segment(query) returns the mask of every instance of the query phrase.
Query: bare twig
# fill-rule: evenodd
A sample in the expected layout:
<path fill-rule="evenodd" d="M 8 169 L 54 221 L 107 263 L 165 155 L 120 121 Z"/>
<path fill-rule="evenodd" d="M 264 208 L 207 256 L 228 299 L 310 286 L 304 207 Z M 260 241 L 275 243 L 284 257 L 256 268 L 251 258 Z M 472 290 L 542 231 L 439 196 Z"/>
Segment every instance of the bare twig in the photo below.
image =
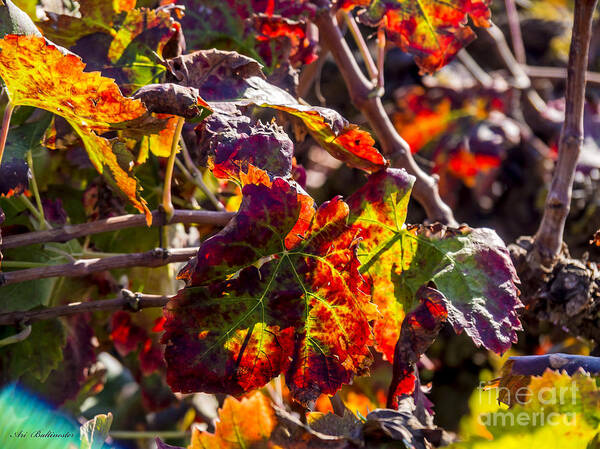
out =
<path fill-rule="evenodd" d="M 341 13 L 351 33 L 360 52 L 370 78 L 372 82 L 378 78 L 378 71 L 367 45 L 357 24 L 350 11 L 342 10 Z"/>
<path fill-rule="evenodd" d="M 509 70 L 513 78 L 513 86 L 518 89 L 529 89 L 531 86 L 531 82 L 526 72 L 516 59 L 507 43 L 504 34 L 495 24 L 487 28 L 482 28 L 481 31 L 488 34 L 492 38 L 498 52 L 500 59 L 507 70 Z"/>
<path fill-rule="evenodd" d="M 567 78 L 567 69 L 562 67 L 527 66 L 523 66 L 524 70 L 530 78 L 537 78 L 558 79 L 562 80 Z M 600 73 L 594 72 L 586 71 L 586 75 L 587 83 L 596 85 L 600 87 Z"/>
<path fill-rule="evenodd" d="M 0 314 L 0 325 L 10 325 L 20 323 L 28 323 L 60 317 L 83 313 L 99 311 L 124 310 L 136 311 L 145 308 L 164 307 L 171 297 L 160 295 L 154 295 L 137 293 L 133 293 L 127 290 L 122 290 L 121 294 L 118 298 L 85 302 L 77 302 L 55 307 L 48 308 L 37 310 L 14 312 Z"/>
<path fill-rule="evenodd" d="M 491 76 L 482 69 L 479 65 L 470 55 L 464 48 L 457 53 L 457 57 L 460 62 L 464 65 L 467 70 L 479 84 L 483 87 L 487 88 L 492 86 L 493 80 Z"/>
<path fill-rule="evenodd" d="M 334 17 L 329 12 L 325 11 L 317 16 L 316 23 L 319 28 L 322 41 L 332 54 L 344 79 L 349 91 L 352 102 L 365 115 L 378 139 L 386 155 L 391 158 L 395 166 L 404 168 L 411 174 L 415 176 L 416 180 L 413 191 L 414 196 L 425 209 L 429 219 L 447 224 L 456 224 L 452 211 L 440 198 L 436 180 L 421 170 L 413 159 L 409 146 L 398 134 L 386 113 L 380 100 L 375 93 L 373 84 L 367 80 L 362 73 L 340 31 Z"/>
<path fill-rule="evenodd" d="M 551 265 L 561 249 L 565 222 L 569 211 L 575 170 L 583 142 L 583 116 L 585 99 L 586 71 L 588 64 L 588 56 L 592 27 L 592 15 L 598 0 L 575 0 L 575 6 L 574 19 L 569 57 L 566 92 L 565 119 L 560 134 L 558 158 L 550 190 L 548 194 L 543 217 L 535 237 L 535 247 L 544 265 Z"/>
<path fill-rule="evenodd" d="M 72 277 L 85 276 L 95 272 L 121 268 L 138 267 L 156 267 L 166 265 L 170 263 L 187 261 L 197 253 L 198 248 L 176 248 L 167 250 L 160 248 L 144 252 L 124 254 L 111 257 L 81 259 L 70 263 L 12 271 L 0 273 L 0 286 L 32 280 L 54 277 Z"/>
<path fill-rule="evenodd" d="M 384 71 L 386 39 L 385 30 L 383 25 L 380 25 L 378 29 L 377 38 L 377 46 L 378 50 L 377 57 L 377 86 L 378 90 L 384 89 Z"/>
<path fill-rule="evenodd" d="M 508 22 L 514 54 L 517 61 L 522 65 L 526 64 L 526 56 L 525 49 L 520 26 L 520 21 L 514 0 L 505 0 L 505 4 Z"/>
<path fill-rule="evenodd" d="M 146 226 L 145 215 L 135 214 L 129 214 L 76 225 L 67 225 L 61 228 L 15 235 L 4 236 L 0 248 L 5 249 L 49 242 L 65 242 L 80 237 L 134 227 L 141 227 Z M 173 216 L 167 223 L 201 224 L 223 226 L 233 217 L 234 213 L 224 212 L 189 210 L 175 210 Z M 153 210 L 153 226 L 160 226 L 161 213 Z"/>

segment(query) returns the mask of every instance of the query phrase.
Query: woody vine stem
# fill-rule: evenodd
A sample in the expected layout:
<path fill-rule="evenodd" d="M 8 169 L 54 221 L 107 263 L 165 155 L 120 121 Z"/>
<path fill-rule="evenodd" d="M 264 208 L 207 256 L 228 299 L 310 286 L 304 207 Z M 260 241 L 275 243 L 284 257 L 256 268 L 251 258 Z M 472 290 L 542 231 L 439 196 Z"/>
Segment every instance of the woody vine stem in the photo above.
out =
<path fill-rule="evenodd" d="M 549 193 L 546 200 L 544 214 L 538 230 L 535 236 L 535 248 L 540 257 L 540 262 L 546 266 L 551 266 L 558 256 L 562 245 L 564 228 L 570 207 L 575 170 L 583 142 L 583 119 L 585 99 L 586 73 L 594 10 L 598 0 L 575 0 L 574 19 L 567 71 L 565 118 L 561 131 L 559 143 L 558 158 Z"/>
<path fill-rule="evenodd" d="M 409 145 L 397 132 L 384 109 L 377 87 L 377 76 L 374 83 L 368 80 L 362 72 L 342 34 L 335 18 L 330 11 L 323 11 L 317 15 L 315 22 L 319 29 L 319 33 L 322 44 L 330 51 L 343 77 L 353 103 L 365 116 L 380 143 L 385 154 L 391 159 L 394 166 L 404 168 L 407 172 L 416 177 L 413 194 L 416 199 L 424 208 L 430 221 L 436 221 L 453 226 L 457 224 L 451 209 L 441 199 L 437 186 L 437 180 L 424 172 L 416 163 L 412 156 Z"/>

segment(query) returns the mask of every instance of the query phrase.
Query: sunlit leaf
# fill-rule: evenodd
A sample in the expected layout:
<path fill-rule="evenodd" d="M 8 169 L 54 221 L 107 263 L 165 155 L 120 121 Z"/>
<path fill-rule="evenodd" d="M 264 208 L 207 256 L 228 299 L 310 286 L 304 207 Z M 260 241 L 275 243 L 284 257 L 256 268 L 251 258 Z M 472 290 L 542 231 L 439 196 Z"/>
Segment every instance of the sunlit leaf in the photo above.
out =
<path fill-rule="evenodd" d="M 448 172 L 460 179 L 469 187 L 473 187 L 476 175 L 500 166 L 501 162 L 506 158 L 508 150 L 519 142 L 519 129 L 504 114 L 509 106 L 504 92 L 491 89 L 475 89 L 454 90 L 447 88 L 435 88 L 426 90 L 419 86 L 412 86 L 397 92 L 397 108 L 391 117 L 396 129 L 409 145 L 413 153 L 417 152 L 433 162 L 433 172 L 441 174 Z"/>
<path fill-rule="evenodd" d="M 465 46 L 475 38 L 475 34 L 471 28 L 465 25 L 469 17 L 476 26 L 489 27 L 490 12 L 488 8 L 489 0 L 452 0 L 448 1 L 434 0 L 419 1 L 415 0 L 372 0 L 359 16 L 364 23 L 374 26 L 383 25 L 386 31 L 387 38 L 406 51 L 414 55 L 416 61 L 422 72 L 430 73 L 439 69 L 449 62 L 461 48 Z"/>
<path fill-rule="evenodd" d="M 80 0 L 79 15 L 54 14 L 50 14 L 48 20 L 44 21 L 39 24 L 46 37 L 59 44 L 68 47 L 74 45 L 81 37 L 98 32 L 110 34 L 114 34 L 113 25 L 115 21 L 120 13 L 132 10 L 135 6 L 135 1 L 131 0 Z"/>
<path fill-rule="evenodd" d="M 239 401 L 231 397 L 226 398 L 223 406 L 219 411 L 219 420 L 216 425 L 214 433 L 204 432 L 196 430 L 192 433 L 191 449 L 240 449 L 266 447 L 268 441 L 277 424 L 275 413 L 267 398 L 261 392 L 255 392 L 250 396 Z"/>
<path fill-rule="evenodd" d="M 102 449 L 105 440 L 108 436 L 108 433 L 113 420 L 113 416 L 110 412 L 107 414 L 101 414 L 97 415 L 92 419 L 84 423 L 80 429 L 81 444 L 79 449 Z"/>
<path fill-rule="evenodd" d="M 600 416 L 600 392 L 595 378 L 581 371 L 570 374 L 557 372 L 549 368 L 540 375 L 531 377 L 530 382 L 521 386 L 513 406 L 509 410 L 495 402 L 495 396 L 502 393 L 502 389 L 510 388 L 505 386 L 500 389 L 476 390 L 471 400 L 474 405 L 473 415 L 463 422 L 463 429 L 468 429 L 468 424 L 474 421 L 482 437 L 468 436 L 466 441 L 450 446 L 457 449 L 478 448 L 484 449 L 501 448 L 515 449 L 525 447 L 565 448 L 569 449 L 590 448 L 596 447 L 592 440 L 597 444 L 598 425 Z"/>
<path fill-rule="evenodd" d="M 373 147 L 374 141 L 369 133 L 347 122 L 341 115 L 330 109 L 301 104 L 287 92 L 271 84 L 264 79 L 260 65 L 253 59 L 231 52 L 209 50 L 192 53 L 168 61 L 174 78 L 181 84 L 199 89 L 201 96 L 210 103 L 225 102 L 232 102 L 238 105 L 254 104 L 258 106 L 271 108 L 283 111 L 300 118 L 315 140 L 332 155 L 353 167 L 360 168 L 369 172 L 375 171 L 386 165 L 386 159 Z"/>
<path fill-rule="evenodd" d="M 274 123 L 265 124 L 242 114 L 236 107 L 232 110 L 214 113 L 204 121 L 195 131 L 200 136 L 197 145 L 201 152 L 200 157 L 200 164 L 209 166 L 216 177 L 227 179 L 239 179 L 240 172 L 247 172 L 250 164 L 275 176 L 287 177 L 291 174 L 294 145 L 286 133 Z"/>
<path fill-rule="evenodd" d="M 158 55 L 162 56 L 163 49 L 167 43 L 177 31 L 180 25 L 173 20 L 169 12 L 162 10 L 152 10 L 144 8 L 130 10 L 115 35 L 111 43 L 108 53 L 108 57 L 112 63 L 116 63 L 121 57 L 130 43 L 138 36 L 145 32 L 150 32 L 152 43 L 148 43 L 149 48 L 156 49 Z"/>
<path fill-rule="evenodd" d="M 163 342 L 167 344 L 165 355 L 168 366 L 168 382 L 175 391 L 189 392 L 193 391 L 241 393 L 261 386 L 282 372 L 293 395 L 302 403 L 311 403 L 322 393 L 333 394 L 356 373 L 363 372 L 371 359 L 367 347 L 370 338 L 369 320 L 377 314 L 366 293 L 367 286 L 358 271 L 358 260 L 354 254 L 356 243 L 347 231 L 348 206 L 338 198 L 323 204 L 316 213 L 303 207 L 296 188 L 277 177 L 271 184 L 246 184 L 243 189 L 244 198 L 238 214 L 223 231 L 203 243 L 193 266 L 184 271 L 189 284 L 166 306 Z M 299 223 L 310 225 L 303 238 L 287 239 Z"/>
<path fill-rule="evenodd" d="M 388 169 L 372 175 L 367 183 L 347 200 L 350 207 L 350 224 L 360 229 L 361 241 L 359 252 L 362 264 L 360 271 L 369 275 L 373 283 L 373 298 L 384 318 L 374 325 L 377 347 L 391 360 L 404 314 L 413 308 L 420 288 L 432 282 L 445 299 L 449 322 L 457 332 L 465 330 L 475 343 L 500 353 L 506 351 L 517 338 L 516 331 L 521 327 L 515 310 L 519 305 L 516 273 L 505 245 L 493 231 L 484 228 L 478 229 L 463 228 L 447 229 L 440 225 L 431 227 L 415 226 L 405 227 L 406 208 L 413 178 L 401 170 Z"/>
<path fill-rule="evenodd" d="M 139 184 L 129 172 L 129 167 L 123 167 L 114 151 L 110 141 L 96 134 L 106 130 L 118 123 L 139 119 L 148 113 L 140 101 L 123 97 L 113 80 L 101 77 L 97 72 L 88 73 L 83 71 L 85 66 L 78 57 L 72 54 L 63 54 L 54 46 L 48 43 L 42 38 L 10 35 L 0 41 L 0 76 L 6 84 L 11 101 L 16 105 L 26 105 L 48 110 L 65 118 L 81 138 L 92 163 L 99 172 L 107 175 L 126 196 L 138 210 L 145 213 L 147 220 L 151 222 L 151 215 L 145 201 L 141 198 Z"/>

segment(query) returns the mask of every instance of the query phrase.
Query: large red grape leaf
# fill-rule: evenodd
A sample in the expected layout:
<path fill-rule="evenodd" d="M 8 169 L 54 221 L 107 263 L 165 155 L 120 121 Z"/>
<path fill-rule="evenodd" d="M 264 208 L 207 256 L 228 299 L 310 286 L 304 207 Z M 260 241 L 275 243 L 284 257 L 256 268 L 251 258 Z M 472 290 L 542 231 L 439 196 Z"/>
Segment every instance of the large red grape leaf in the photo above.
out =
<path fill-rule="evenodd" d="M 331 154 L 351 166 L 371 172 L 376 171 L 386 165 L 386 159 L 373 147 L 374 141 L 369 133 L 349 123 L 339 114 L 331 109 L 309 106 L 300 103 L 288 93 L 265 80 L 260 65 L 254 60 L 236 53 L 214 50 L 206 50 L 193 53 L 169 60 L 168 62 L 175 80 L 186 86 L 197 88 L 204 99 L 212 106 L 214 102 L 232 102 L 238 105 L 254 104 L 258 106 L 271 108 L 283 111 L 300 118 L 316 141 Z"/>
<path fill-rule="evenodd" d="M 355 253 L 357 241 L 347 228 L 348 206 L 339 198 L 323 204 L 317 211 L 302 206 L 296 187 L 277 177 L 272 183 L 244 185 L 244 198 L 238 214 L 224 230 L 202 244 L 195 263 L 183 272 L 189 283 L 166 307 L 163 340 L 168 368 L 168 382 L 175 391 L 225 392 L 239 394 L 261 386 L 280 373 L 285 373 L 287 383 L 294 397 L 304 403 L 311 403 L 322 393 L 333 394 L 356 373 L 362 373 L 370 361 L 368 347 L 371 336 L 369 322 L 376 314 L 365 291 L 369 289 L 358 270 L 359 263 Z M 304 233 L 293 230 L 305 228 L 305 222 L 310 226 Z"/>
<path fill-rule="evenodd" d="M 362 263 L 360 271 L 369 275 L 373 284 L 373 297 L 383 317 L 374 324 L 376 346 L 391 361 L 404 315 L 414 307 L 419 289 L 432 281 L 445 300 L 449 322 L 457 332 L 464 330 L 476 344 L 502 354 L 517 340 L 516 331 L 521 328 L 516 309 L 521 306 L 517 288 L 518 278 L 505 245 L 495 232 L 487 228 L 471 229 L 465 226 L 457 229 L 446 228 L 440 225 L 404 227 L 408 197 L 414 179 L 402 170 L 388 169 L 371 175 L 368 182 L 347 200 L 351 210 L 349 223 L 360 230 L 361 242 L 358 252 Z"/>
<path fill-rule="evenodd" d="M 65 118 L 81 138 L 92 163 L 99 172 L 107 175 L 139 211 L 144 212 L 148 221 L 152 218 L 145 201 L 140 195 L 140 188 L 137 181 L 129 172 L 127 167 L 123 167 L 109 140 L 96 134 L 123 122 L 139 120 L 148 114 L 141 101 L 123 97 L 117 86 L 112 79 L 104 78 L 98 72 L 84 73 L 85 64 L 75 54 L 64 54 L 44 39 L 37 37 L 9 35 L 0 41 L 0 76 L 6 84 L 10 99 L 13 104 L 32 106 L 50 111 Z"/>
<path fill-rule="evenodd" d="M 488 7 L 490 0 L 372 0 L 360 14 L 360 19 L 363 23 L 374 26 L 381 24 L 385 27 L 387 38 L 413 55 L 422 72 L 430 73 L 439 69 L 448 63 L 460 49 L 469 43 L 475 38 L 475 34 L 471 28 L 465 25 L 469 16 L 474 25 L 488 27 L 490 15 Z M 352 5 L 365 3 L 364 2 L 346 2 Z"/>

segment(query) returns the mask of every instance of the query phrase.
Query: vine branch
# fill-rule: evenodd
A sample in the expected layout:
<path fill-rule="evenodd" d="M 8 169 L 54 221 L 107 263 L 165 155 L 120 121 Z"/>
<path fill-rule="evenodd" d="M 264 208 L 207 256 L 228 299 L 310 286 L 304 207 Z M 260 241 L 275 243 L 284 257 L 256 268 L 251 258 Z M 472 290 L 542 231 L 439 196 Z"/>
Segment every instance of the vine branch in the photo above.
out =
<path fill-rule="evenodd" d="M 322 11 L 317 17 L 315 22 L 319 29 L 319 34 L 323 43 L 332 54 L 344 79 L 353 103 L 365 116 L 378 139 L 385 154 L 392 159 L 393 165 L 404 168 L 409 173 L 417 178 L 413 190 L 414 197 L 424 208 L 430 220 L 450 225 L 457 225 L 451 209 L 444 203 L 439 195 L 436 179 L 426 174 L 416 163 L 412 156 L 409 146 L 397 132 L 385 111 L 380 99 L 376 94 L 375 87 L 362 73 L 349 47 L 344 39 L 334 16 L 329 11 Z"/>
<path fill-rule="evenodd" d="M 176 248 L 167 250 L 160 248 L 156 248 L 147 252 L 123 254 L 110 257 L 82 259 L 70 263 L 46 266 L 0 273 L 0 286 L 27 281 L 52 277 L 72 277 L 85 276 L 95 272 L 121 268 L 138 267 L 156 267 L 166 265 L 170 263 L 187 261 L 197 253 L 198 248 Z"/>
<path fill-rule="evenodd" d="M 543 217 L 534 239 L 534 245 L 543 265 L 551 265 L 558 255 L 562 245 L 565 222 L 570 209 L 573 182 L 577 163 L 583 142 L 583 120 L 585 97 L 586 73 L 594 10 L 598 0 L 575 0 L 574 19 L 567 71 L 567 82 L 565 98 L 565 120 L 561 129 L 557 162 L 554 173 L 550 190 L 547 197 Z"/>
<path fill-rule="evenodd" d="M 119 297 L 111 299 L 85 302 L 76 302 L 60 306 L 37 310 L 13 312 L 0 314 L 0 325 L 11 325 L 21 323 L 29 323 L 82 313 L 100 311 L 124 310 L 137 311 L 145 308 L 160 307 L 164 307 L 171 298 L 167 296 L 136 293 L 123 289 Z"/>
<path fill-rule="evenodd" d="M 41 243 L 54 242 L 66 242 L 80 237 L 129 228 L 146 226 L 145 216 L 138 214 L 129 214 L 76 225 L 67 225 L 61 228 L 14 235 L 3 236 L 3 240 L 0 244 L 0 249 L 6 249 Z M 199 224 L 225 226 L 235 213 L 216 211 L 188 210 L 175 210 L 173 216 L 166 224 L 180 223 L 187 224 Z M 165 216 L 158 211 L 152 211 L 154 227 L 161 225 L 161 218 Z"/>

